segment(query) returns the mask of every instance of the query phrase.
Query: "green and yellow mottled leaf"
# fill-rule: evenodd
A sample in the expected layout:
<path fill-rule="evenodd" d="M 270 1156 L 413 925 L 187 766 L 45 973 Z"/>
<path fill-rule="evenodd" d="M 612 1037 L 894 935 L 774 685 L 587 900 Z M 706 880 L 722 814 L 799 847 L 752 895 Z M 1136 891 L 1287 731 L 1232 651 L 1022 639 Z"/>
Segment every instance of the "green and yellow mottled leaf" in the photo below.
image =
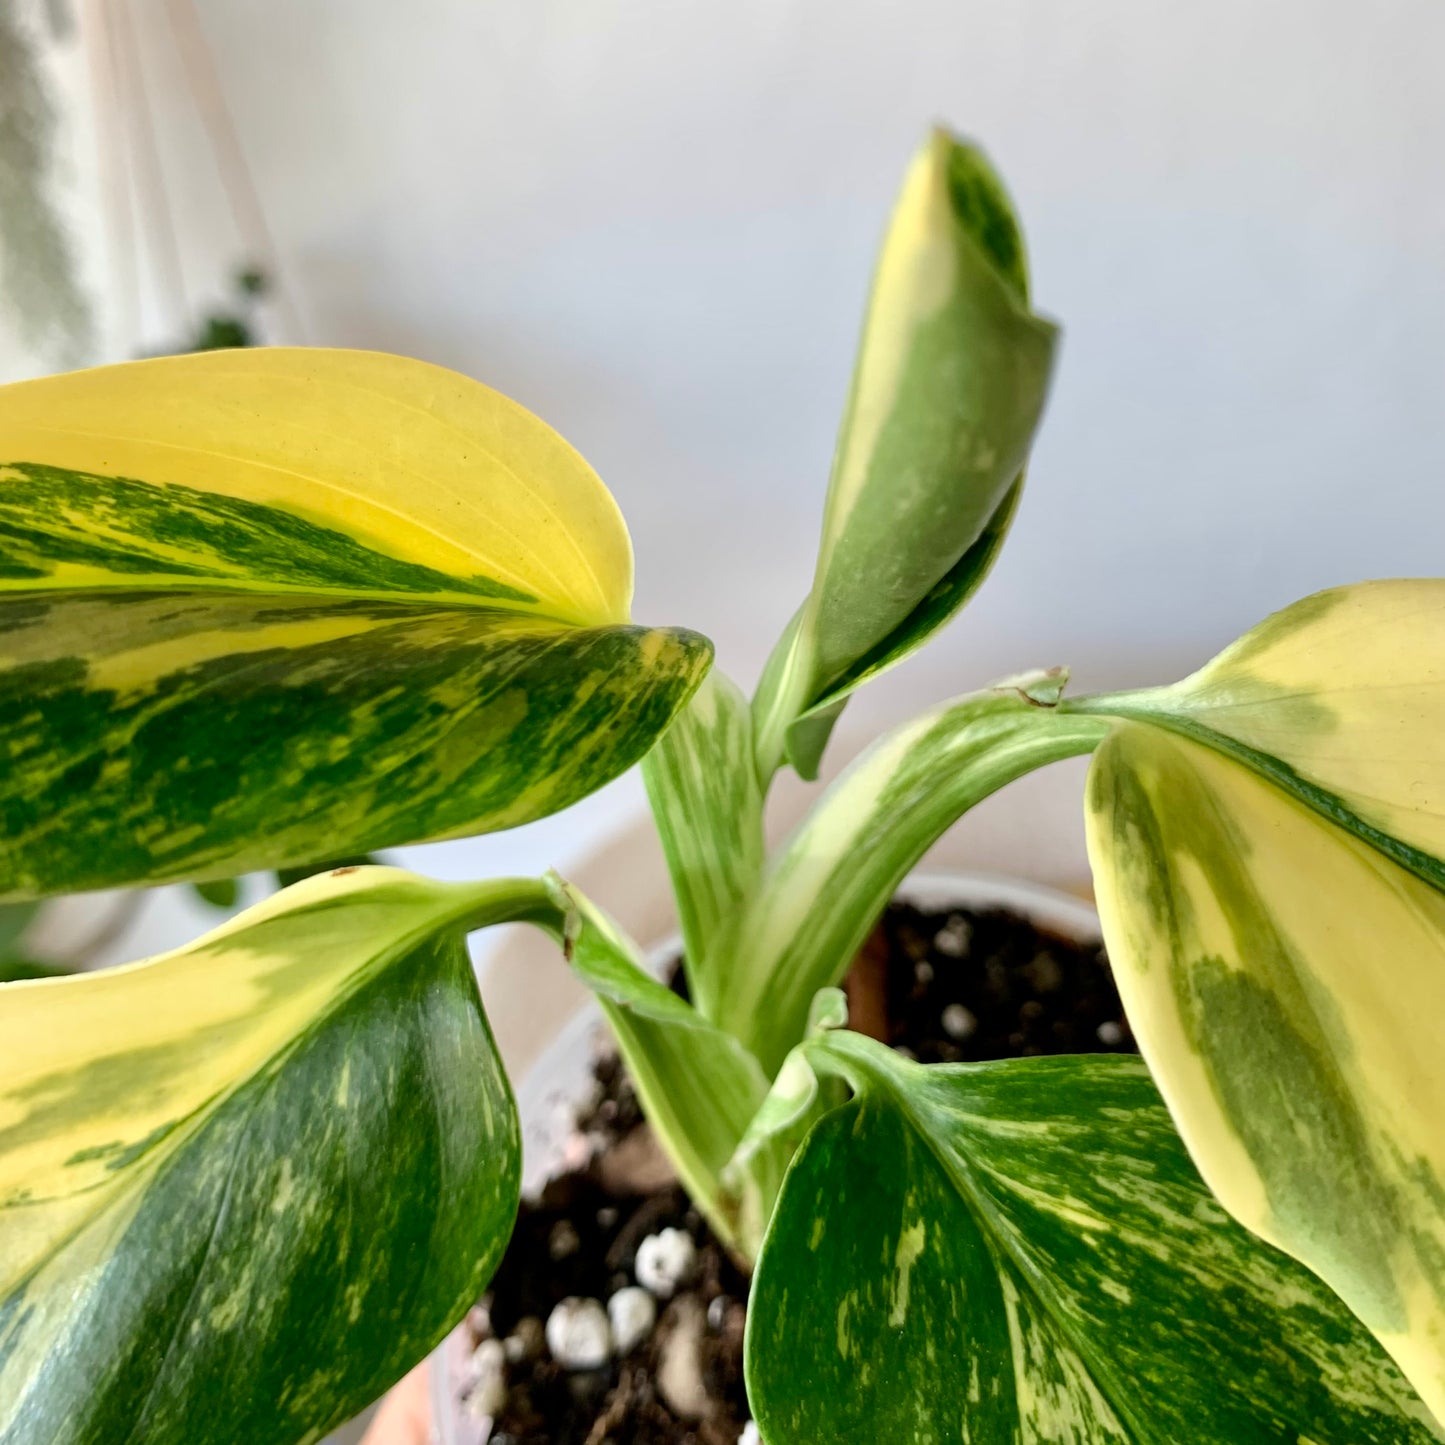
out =
<path fill-rule="evenodd" d="M 1080 699 L 1073 708 L 1141 720 L 1185 734 L 1245 764 L 1441 889 L 1445 883 L 1445 579 L 1372 581 L 1325 591 L 1302 600 L 1269 618 L 1197 672 L 1172 686 L 1135 693 Z"/>
<path fill-rule="evenodd" d="M 1098 751 L 1090 773 L 1088 836 L 1105 934 L 1132 1028 L 1200 1170 L 1221 1201 L 1242 1223 L 1316 1270 L 1381 1340 L 1437 1415 L 1445 1418 L 1445 1066 L 1440 1020 L 1445 1017 L 1445 895 L 1346 826 L 1221 752 L 1165 729 L 1125 722 Z M 1375 717 L 1380 760 L 1370 791 L 1379 816 L 1398 808 L 1421 840 L 1431 837 L 1430 813 L 1399 808 L 1409 797 L 1394 786 L 1430 748 L 1342 680 L 1338 702 Z M 1310 760 L 1322 771 L 1364 780 L 1370 766 L 1346 732 Z M 1409 720 L 1411 694 L 1395 690 L 1392 705 Z M 1429 763 L 1419 797 L 1431 798 Z"/>
<path fill-rule="evenodd" d="M 1022 233 L 1003 186 L 981 152 L 939 131 L 919 152 L 907 175 L 879 258 L 855 371 L 836 449 L 813 587 L 769 662 L 755 702 L 759 774 L 766 782 L 784 754 L 807 776 L 813 776 L 833 722 L 851 690 L 919 647 L 964 604 L 989 571 L 1015 510 L 1027 451 L 1042 414 L 1053 360 L 1055 330 L 1029 310 Z"/>
<path fill-rule="evenodd" d="M 753 760 L 751 717 L 746 697 L 729 678 L 714 668 L 642 764 L 642 774 L 669 871 L 681 926 L 684 965 L 692 999 L 706 1018 L 715 1016 L 717 998 L 723 984 L 718 971 L 728 964 L 715 956 L 719 941 L 763 869 L 763 800 Z"/>
<path fill-rule="evenodd" d="M 441 885 L 392 869 L 361 869 L 311 879 L 238 916 L 185 949 L 118 970 L 0 987 L 0 1441 L 7 1445 L 111 1445 L 126 1439 L 153 1445 L 289 1445 L 315 1439 L 378 1395 L 429 1349 L 485 1285 L 510 1232 L 519 1190 L 520 1148 L 516 1111 L 483 1015 L 463 942 L 466 928 L 548 909 L 540 883 Z"/>
<path fill-rule="evenodd" d="M 401 843 L 509 826 L 568 805 L 639 759 L 685 701 L 708 666 L 708 645 L 693 634 L 626 625 L 632 573 L 627 536 L 608 493 L 584 462 L 543 423 L 486 387 L 426 364 L 368 353 L 268 349 L 208 353 L 69 374 L 0 389 L 0 896 L 31 895 L 145 881 L 216 878 Z"/>
<path fill-rule="evenodd" d="M 164 358 L 47 377 L 0 388 L 0 512 L 5 540 L 0 585 L 16 591 L 167 587 L 184 578 L 192 587 L 488 601 L 589 626 L 627 621 L 632 589 L 631 545 L 615 502 L 590 467 L 562 438 L 516 403 L 485 386 L 442 368 L 378 352 L 260 347 Z"/>
<path fill-rule="evenodd" d="M 787 1177 L 753 1282 L 746 1352 L 750 1400 L 768 1445 L 823 1441 L 886 1441 L 893 1445 L 1182 1445 L 1423 1445 L 1439 1438 L 1419 1401 L 1369 1335 L 1315 1277 L 1226 1218 L 1197 1176 L 1141 1063 L 1117 1057 L 1038 1059 L 981 1065 L 919 1067 L 853 1034 L 829 1034 L 808 1046 L 815 1065 L 844 1073 L 859 1094 L 815 1127 Z"/>
<path fill-rule="evenodd" d="M 692 1198 L 723 1240 L 731 1242 L 737 1235 L 737 1204 L 722 1175 L 747 1127 L 768 1094 L 768 1082 L 758 1062 L 737 1039 L 710 1024 L 698 1010 L 648 973 L 636 947 L 613 921 L 558 877 L 550 882 L 558 922 L 543 924 L 558 932 L 572 968 L 595 993 L 612 1028 L 649 1123 Z"/>

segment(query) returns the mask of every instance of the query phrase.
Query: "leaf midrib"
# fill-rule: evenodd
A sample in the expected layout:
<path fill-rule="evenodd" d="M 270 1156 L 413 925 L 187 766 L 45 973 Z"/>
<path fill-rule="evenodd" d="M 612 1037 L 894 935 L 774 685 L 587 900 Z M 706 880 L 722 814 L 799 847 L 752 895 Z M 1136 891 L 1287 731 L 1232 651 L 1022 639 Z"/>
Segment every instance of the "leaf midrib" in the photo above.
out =
<path fill-rule="evenodd" d="M 1114 703 L 1111 698 L 1081 699 L 1060 704 L 1066 712 L 1108 716 L 1169 732 L 1187 739 L 1244 766 L 1282 794 L 1309 809 L 1313 814 L 1362 842 L 1439 892 L 1445 893 L 1445 861 L 1370 824 L 1339 795 L 1310 780 L 1289 763 L 1182 714 Z"/>

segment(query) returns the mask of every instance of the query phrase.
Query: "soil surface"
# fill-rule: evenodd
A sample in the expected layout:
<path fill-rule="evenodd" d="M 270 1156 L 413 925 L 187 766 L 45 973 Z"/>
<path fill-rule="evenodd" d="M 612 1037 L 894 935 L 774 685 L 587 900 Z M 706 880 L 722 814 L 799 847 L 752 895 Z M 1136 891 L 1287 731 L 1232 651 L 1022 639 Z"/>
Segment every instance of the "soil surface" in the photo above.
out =
<path fill-rule="evenodd" d="M 577 1123 L 571 1151 L 577 1166 L 550 1181 L 540 1199 L 523 1201 L 515 1233 L 489 1293 L 467 1319 L 476 1355 L 465 1410 L 492 1424 L 491 1445 L 735 1445 L 756 1440 L 748 1425 L 742 1358 L 747 1281 L 674 1182 L 642 1118 L 634 1091 L 614 1054 L 598 1059 L 594 1097 Z M 852 1024 L 925 1062 L 979 1061 L 1043 1054 L 1135 1051 L 1103 951 L 1042 933 L 1012 914 L 957 911 L 935 914 L 895 902 L 865 947 L 847 984 Z M 631 1350 L 593 1367 L 568 1367 L 553 1357 L 546 1340 L 548 1320 L 564 1299 L 595 1301 L 602 1309 L 618 1291 L 638 1286 L 638 1247 L 665 1230 L 682 1231 L 694 1247 L 691 1269 L 669 1297 L 655 1297 L 656 1324 Z"/>

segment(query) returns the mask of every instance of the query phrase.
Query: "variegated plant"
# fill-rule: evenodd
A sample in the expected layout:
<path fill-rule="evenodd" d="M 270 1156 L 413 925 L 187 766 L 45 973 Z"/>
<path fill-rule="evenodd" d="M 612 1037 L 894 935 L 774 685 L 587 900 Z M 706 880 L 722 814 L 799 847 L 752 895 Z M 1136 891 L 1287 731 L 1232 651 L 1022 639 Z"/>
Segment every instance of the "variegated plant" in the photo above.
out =
<path fill-rule="evenodd" d="M 559 877 L 444 886 L 391 868 L 345 867 L 291 886 L 180 951 L 113 971 L 0 985 L 0 1445 L 288 1445 L 314 1441 L 421 1358 L 485 1286 L 518 1204 L 519 1126 L 463 946 L 469 930 L 517 919 L 549 931 L 602 1003 L 657 1135 L 699 1207 L 755 1272 L 747 1342 L 749 1394 L 767 1445 L 842 1441 L 1411 1445 L 1445 1436 L 1445 612 L 1445 582 L 1369 582 L 1297 603 L 1172 688 L 1072 700 L 1062 670 L 1025 674 L 941 706 L 882 739 L 827 788 L 801 827 L 770 857 L 763 845 L 763 803 L 783 761 L 812 777 L 849 693 L 927 641 L 980 585 L 1014 517 L 1051 370 L 1054 330 L 1030 310 L 1021 233 L 1000 183 L 978 152 L 940 133 L 914 160 L 883 250 L 840 437 L 814 581 L 749 702 L 693 633 L 630 624 L 630 543 L 611 499 L 587 464 L 537 419 L 480 385 L 420 363 L 348 351 L 230 351 L 72 374 L 0 390 L 0 889 L 15 904 L 57 892 L 231 875 L 517 824 L 565 806 L 640 759 L 677 895 L 689 1002 L 655 979 L 622 931 Z M 1143 1061 L 1080 1057 L 924 1068 L 849 1030 L 838 983 L 895 887 L 937 836 L 973 804 L 1029 769 L 1093 752 L 1086 815 L 1105 931 Z"/>

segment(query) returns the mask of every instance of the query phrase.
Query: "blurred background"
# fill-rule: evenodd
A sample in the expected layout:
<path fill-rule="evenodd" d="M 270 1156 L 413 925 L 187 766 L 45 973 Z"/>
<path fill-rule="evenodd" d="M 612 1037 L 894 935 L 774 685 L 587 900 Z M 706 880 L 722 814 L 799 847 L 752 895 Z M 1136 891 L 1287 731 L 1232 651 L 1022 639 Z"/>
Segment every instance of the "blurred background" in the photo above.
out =
<path fill-rule="evenodd" d="M 875 246 L 907 157 L 935 119 L 982 141 L 1010 183 L 1028 228 L 1037 304 L 1065 326 L 1063 361 L 1020 517 L 993 578 L 950 634 L 850 706 L 835 757 L 923 704 L 1028 666 L 1068 662 L 1082 689 L 1173 679 L 1280 604 L 1337 581 L 1442 571 L 1445 480 L 1445 8 L 1438 1 L 1218 0 L 1208 7 L 1072 0 L 736 0 L 726 5 L 657 0 L 0 0 L 0 378 L 196 344 L 235 324 L 268 341 L 387 348 L 454 367 L 515 395 L 590 457 L 621 501 L 637 546 L 637 617 L 694 626 L 716 638 L 721 664 L 748 687 L 809 579 L 830 455 Z M 641 810 L 635 776 L 564 815 L 515 834 L 404 852 L 405 861 L 453 877 L 569 863 Z M 1043 790 L 1006 865 L 1051 876 L 1079 867 L 1073 797 L 1059 813 Z M 211 921 L 180 895 L 152 906 L 127 946 L 160 947 Z M 237 282 L 252 267 L 267 283 L 258 298 Z"/>

